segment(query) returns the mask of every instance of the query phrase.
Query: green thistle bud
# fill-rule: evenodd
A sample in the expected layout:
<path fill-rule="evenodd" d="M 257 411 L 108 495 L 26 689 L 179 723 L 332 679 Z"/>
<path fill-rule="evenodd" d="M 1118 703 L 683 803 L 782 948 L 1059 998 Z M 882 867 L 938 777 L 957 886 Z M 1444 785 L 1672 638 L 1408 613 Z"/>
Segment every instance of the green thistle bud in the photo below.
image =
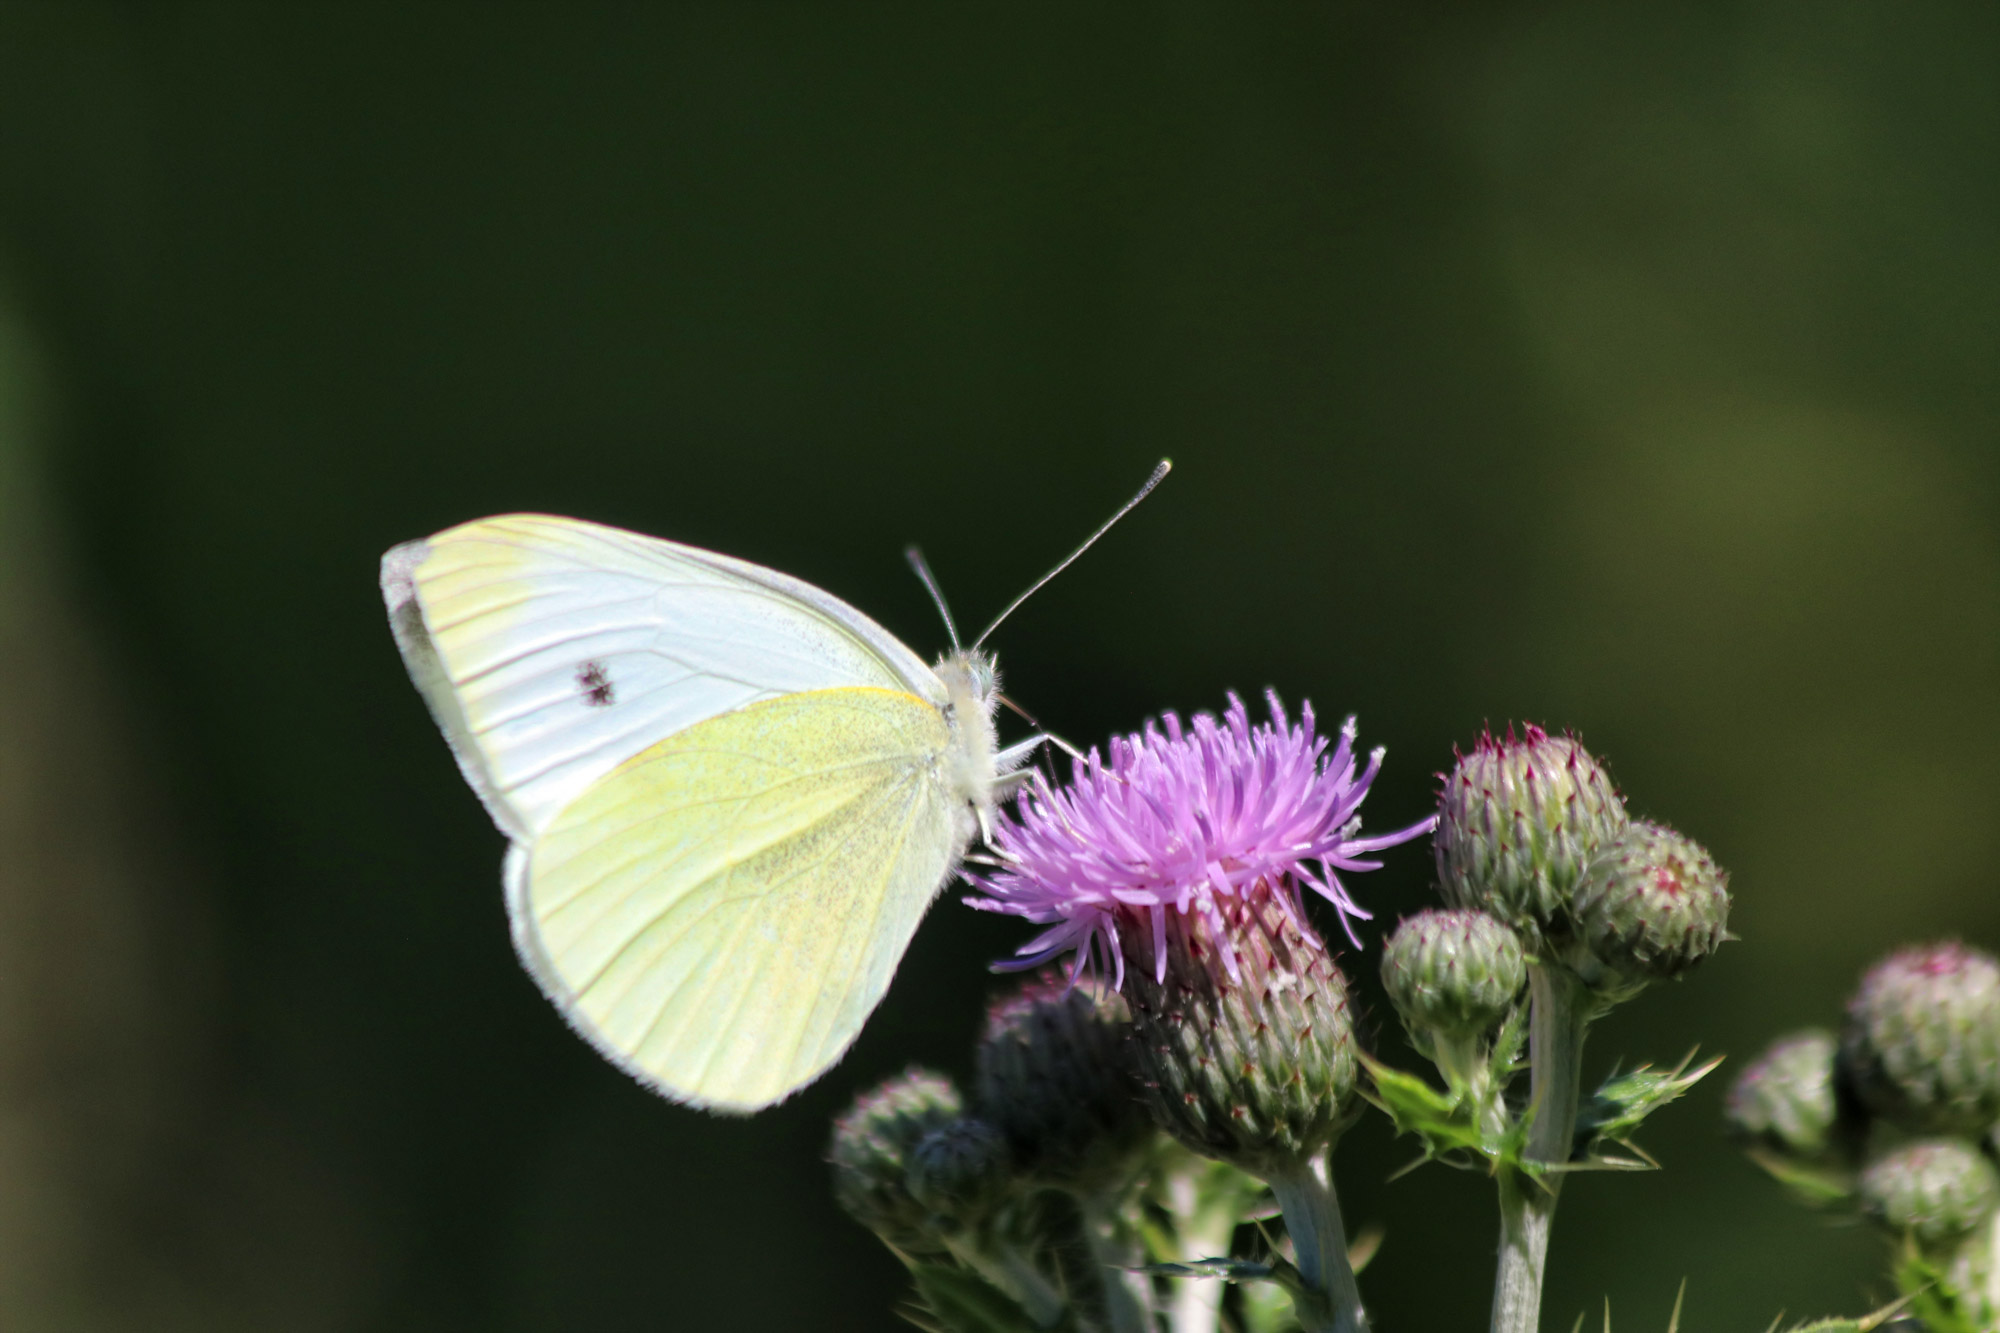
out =
<path fill-rule="evenodd" d="M 1130 1012 L 1118 993 L 1087 979 L 1071 987 L 1058 977 L 1032 981 L 993 1006 L 976 1058 L 979 1111 L 1004 1137 L 1022 1174 L 1038 1183 L 1087 1195 L 1122 1184 L 1135 1168 L 1137 1155 L 1156 1131 L 1132 1071 L 1133 1036 Z"/>
<path fill-rule="evenodd" d="M 1479 1036 L 1497 1025 L 1508 1013 L 1526 980 L 1526 962 L 1518 935 L 1509 926 L 1480 910 L 1427 910 L 1401 922 L 1384 947 L 1381 969 L 1388 996 L 1413 1034 L 1434 1032 L 1451 1040 Z"/>
<path fill-rule="evenodd" d="M 1822 1030 L 1807 1030 L 1779 1039 L 1739 1074 L 1728 1093 L 1724 1115 L 1733 1133 L 1746 1142 L 1802 1159 L 1820 1158 L 1834 1144 L 1839 1113 L 1835 1084 L 1836 1037 Z"/>
<path fill-rule="evenodd" d="M 1511 730 L 1504 740 L 1483 734 L 1471 754 L 1461 756 L 1444 782 L 1434 846 L 1443 894 L 1453 906 L 1481 909 L 1520 929 L 1558 926 L 1572 890 L 1593 855 L 1625 829 L 1628 819 L 1623 801 L 1602 766 L 1571 737 L 1553 737 L 1530 724 L 1518 741 Z"/>
<path fill-rule="evenodd" d="M 842 1208 L 896 1249 L 912 1254 L 936 1254 L 946 1249 L 931 1227 L 931 1209 L 911 1192 L 909 1175 L 911 1153 L 932 1131 L 958 1118 L 961 1107 L 959 1094 L 948 1078 L 914 1067 L 858 1098 L 850 1110 L 835 1121 L 829 1152 L 835 1196 Z"/>
<path fill-rule="evenodd" d="M 1872 1111 L 1913 1132 L 1958 1132 L 1981 1135 L 2000 1118 L 2000 967 L 1990 955 L 1955 941 L 1900 949 L 1870 969 L 1850 1003 L 1841 1052 L 1845 1070 L 1862 1102 Z"/>
<path fill-rule="evenodd" d="M 909 1194 L 929 1211 L 934 1229 L 946 1234 L 957 1234 L 977 1226 L 1004 1196 L 1010 1183 L 1011 1169 L 1007 1144 L 996 1129 L 982 1120 L 963 1116 L 932 1128 L 909 1153 L 906 1176 Z"/>
<path fill-rule="evenodd" d="M 1594 857 L 1574 891 L 1572 908 L 1578 940 L 1590 957 L 1624 982 L 1638 983 L 1680 977 L 1727 940 L 1728 879 L 1700 845 L 1672 830 L 1653 823 L 1635 822 Z"/>
<path fill-rule="evenodd" d="M 1983 1155 L 1971 1145 L 1956 1138 L 1934 1138 L 1907 1142 L 1873 1160 L 1863 1171 L 1860 1182 L 1860 1196 L 1869 1216 L 1895 1233 L 1909 1233 L 1926 1247 L 1942 1246 L 1971 1232 L 1989 1217 L 2000 1202 L 2000 1175 Z"/>
<path fill-rule="evenodd" d="M 1137 1026 L 1139 1074 L 1159 1124 L 1191 1150 L 1262 1176 L 1293 1171 L 1330 1143 L 1347 1123 L 1357 1072 L 1356 1048 L 1344 979 L 1323 944 L 1290 904 L 1262 890 L 1215 903 L 1213 920 L 1196 911 L 1166 913 L 1166 968 L 1160 979 L 1149 925 L 1142 919 L 1120 920 L 1120 944 L 1128 964 L 1126 982 Z"/>

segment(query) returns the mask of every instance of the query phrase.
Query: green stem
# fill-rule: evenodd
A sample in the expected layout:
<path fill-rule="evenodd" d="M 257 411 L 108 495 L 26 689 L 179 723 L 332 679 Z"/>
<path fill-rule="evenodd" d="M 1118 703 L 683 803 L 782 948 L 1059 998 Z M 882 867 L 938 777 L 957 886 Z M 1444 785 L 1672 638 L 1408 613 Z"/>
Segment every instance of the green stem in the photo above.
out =
<path fill-rule="evenodd" d="M 1983 1293 L 1986 1305 L 1985 1315 L 1989 1321 L 2000 1320 L 2000 1211 L 1996 1211 L 1984 1233 L 1984 1254 Z"/>
<path fill-rule="evenodd" d="M 1202 1162 L 1170 1175 L 1167 1200 L 1175 1218 L 1175 1238 L 1182 1261 L 1228 1257 L 1243 1199 L 1236 1190 L 1226 1191 L 1221 1202 L 1205 1199 L 1207 1182 L 1197 1179 L 1196 1171 L 1233 1173 L 1235 1169 L 1212 1163 Z M 1217 1333 L 1226 1284 L 1216 1279 L 1183 1278 L 1174 1282 L 1167 1312 L 1171 1333 Z"/>
<path fill-rule="evenodd" d="M 1581 1053 L 1589 1012 L 1581 982 L 1565 970 L 1538 964 L 1530 968 L 1531 1004 L 1530 1042 L 1532 1123 L 1524 1155 L 1530 1161 L 1560 1165 L 1570 1159 L 1580 1096 Z M 1500 1177 L 1501 1238 L 1492 1309 L 1491 1333 L 1537 1333 L 1544 1268 L 1561 1175 L 1550 1172 L 1536 1182 L 1515 1171 L 1503 1171 Z"/>
<path fill-rule="evenodd" d="M 1337 1199 L 1325 1174 L 1324 1163 L 1301 1162 L 1291 1167 L 1270 1172 L 1266 1177 L 1280 1206 L 1295 1253 L 1296 1266 L 1309 1289 L 1324 1297 L 1324 1309 L 1308 1308 L 1320 1302 L 1298 1301 L 1296 1313 L 1307 1333 L 1360 1333 L 1368 1327 L 1347 1253 L 1347 1244 Z"/>
<path fill-rule="evenodd" d="M 1145 1261 L 1140 1243 L 1110 1198 L 1079 1199 L 1086 1242 L 1100 1271 L 1112 1333 L 1155 1333 L 1152 1281 L 1146 1273 L 1133 1271 Z"/>

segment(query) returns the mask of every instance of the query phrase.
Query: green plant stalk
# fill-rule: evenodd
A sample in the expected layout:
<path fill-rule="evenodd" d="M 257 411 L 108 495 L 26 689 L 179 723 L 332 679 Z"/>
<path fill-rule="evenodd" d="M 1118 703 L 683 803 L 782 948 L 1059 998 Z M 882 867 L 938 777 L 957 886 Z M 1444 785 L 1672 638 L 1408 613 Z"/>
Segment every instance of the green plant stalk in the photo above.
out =
<path fill-rule="evenodd" d="M 1168 1204 L 1176 1220 L 1177 1258 L 1187 1261 L 1228 1256 L 1238 1220 L 1234 1198 L 1222 1203 L 1204 1199 L 1204 1191 L 1192 1168 L 1173 1172 L 1167 1186 Z M 1174 1282 L 1167 1312 L 1170 1333 L 1217 1333 L 1226 1286 L 1221 1281 L 1183 1278 Z M 1203 1162 L 1198 1167 L 1211 1172 L 1230 1169 Z"/>
<path fill-rule="evenodd" d="M 1985 1247 L 1983 1257 L 1985 1263 L 1983 1293 L 1986 1303 L 1986 1316 L 1989 1320 L 2000 1319 L 2000 1211 L 1996 1211 L 1984 1230 L 1983 1237 Z"/>
<path fill-rule="evenodd" d="M 1307 1333 L 1360 1333 L 1368 1327 L 1347 1251 L 1347 1243 L 1338 1204 L 1323 1159 L 1318 1162 L 1301 1161 L 1288 1168 L 1273 1170 L 1266 1176 L 1282 1212 L 1295 1253 L 1296 1266 L 1307 1287 L 1325 1297 L 1325 1310 L 1310 1309 L 1313 1302 L 1298 1300 L 1296 1313 Z"/>
<path fill-rule="evenodd" d="M 2000 1211 L 1962 1241 L 1945 1265 L 1946 1275 L 1959 1291 L 1968 1316 L 1981 1328 L 1991 1328 L 2000 1323 L 2000 1261 Z"/>
<path fill-rule="evenodd" d="M 1084 1235 L 1104 1285 L 1106 1307 L 1112 1333 L 1155 1333 L 1152 1281 L 1146 1273 L 1135 1270 L 1146 1262 L 1141 1243 L 1123 1217 L 1113 1196 L 1102 1195 L 1079 1199 Z"/>
<path fill-rule="evenodd" d="M 1532 1123 L 1524 1155 L 1530 1161 L 1553 1164 L 1569 1161 L 1581 1092 L 1581 1053 L 1589 1015 L 1588 1000 L 1580 980 L 1561 968 L 1536 963 L 1530 967 L 1531 1006 L 1530 1043 Z M 1544 1266 L 1562 1177 L 1556 1172 L 1532 1181 L 1516 1170 L 1503 1170 L 1499 1176 L 1501 1235 L 1490 1327 L 1492 1333 L 1538 1333 Z"/>

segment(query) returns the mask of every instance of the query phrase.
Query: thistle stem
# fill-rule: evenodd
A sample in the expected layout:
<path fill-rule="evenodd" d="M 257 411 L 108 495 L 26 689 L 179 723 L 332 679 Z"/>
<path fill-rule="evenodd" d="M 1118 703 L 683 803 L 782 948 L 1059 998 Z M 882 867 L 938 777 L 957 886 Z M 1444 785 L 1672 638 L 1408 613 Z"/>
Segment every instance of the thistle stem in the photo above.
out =
<path fill-rule="evenodd" d="M 1530 1040 L 1532 1124 L 1524 1155 L 1530 1161 L 1557 1164 L 1570 1160 L 1580 1095 L 1581 1054 L 1589 1010 L 1581 982 L 1565 970 L 1537 963 L 1530 967 L 1531 1004 Z M 1534 1182 L 1516 1171 L 1503 1171 L 1499 1179 L 1501 1236 L 1490 1327 L 1492 1333 L 1537 1333 L 1544 1268 L 1561 1177 L 1553 1172 Z"/>
<path fill-rule="evenodd" d="M 1149 1275 L 1134 1270 L 1145 1261 L 1139 1241 L 1117 1210 L 1114 1200 L 1101 1197 L 1079 1200 L 1086 1242 L 1100 1271 L 1112 1333 L 1155 1333 L 1152 1284 Z"/>
<path fill-rule="evenodd" d="M 1167 1198 L 1176 1221 L 1176 1238 L 1183 1261 L 1228 1257 L 1242 1199 L 1232 1190 L 1224 1206 L 1203 1198 L 1205 1192 L 1195 1174 L 1197 1169 L 1212 1173 L 1234 1170 L 1217 1164 L 1202 1162 L 1198 1166 L 1170 1173 Z M 1184 1278 L 1174 1282 L 1167 1314 L 1170 1333 L 1215 1333 L 1219 1326 L 1225 1284 L 1218 1280 Z"/>
<path fill-rule="evenodd" d="M 1983 1229 L 1975 1235 L 1969 1246 L 1976 1248 L 1978 1288 L 1975 1302 L 1984 1304 L 1980 1316 L 1989 1321 L 2000 1319 L 2000 1212 L 1996 1212 Z"/>
<path fill-rule="evenodd" d="M 1324 1298 L 1325 1309 L 1309 1309 L 1317 1302 L 1297 1301 L 1296 1314 L 1307 1333 L 1360 1333 L 1367 1328 L 1355 1278 L 1347 1256 L 1347 1242 L 1337 1200 L 1322 1162 L 1303 1162 L 1269 1173 L 1266 1178 L 1280 1206 L 1295 1253 L 1297 1269 L 1307 1286 Z"/>

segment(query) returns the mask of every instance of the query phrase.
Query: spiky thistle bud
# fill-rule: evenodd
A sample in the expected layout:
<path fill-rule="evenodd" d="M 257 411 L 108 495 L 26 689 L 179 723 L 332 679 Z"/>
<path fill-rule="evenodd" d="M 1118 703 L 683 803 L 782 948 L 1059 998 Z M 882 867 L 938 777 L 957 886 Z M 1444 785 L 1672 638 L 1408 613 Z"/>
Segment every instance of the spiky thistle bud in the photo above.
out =
<path fill-rule="evenodd" d="M 1332 1142 L 1347 1122 L 1357 1071 L 1356 1049 L 1345 981 L 1324 945 L 1300 915 L 1297 901 L 1281 888 L 1220 900 L 1205 909 L 1170 913 L 1164 918 L 1165 974 L 1157 967 L 1154 933 L 1135 920 L 1121 934 L 1121 948 L 1133 962 L 1126 981 L 1138 1031 L 1138 1068 L 1160 1125 L 1188 1148 L 1263 1177 L 1294 1170 Z"/>
<path fill-rule="evenodd" d="M 954 1085 L 941 1075 L 914 1067 L 862 1095 L 834 1124 L 829 1153 L 835 1197 L 843 1209 L 894 1248 L 915 1255 L 942 1253 L 945 1247 L 932 1229 L 931 1209 L 911 1192 L 909 1176 L 911 1154 L 929 1133 L 960 1117 L 961 1099 Z"/>
<path fill-rule="evenodd" d="M 1955 1138 L 1927 1138 L 1904 1143 L 1869 1162 L 1860 1178 L 1860 1197 L 1869 1216 L 1893 1232 L 1910 1234 L 1926 1247 L 1945 1245 L 1971 1232 L 1991 1215 L 2000 1200 L 2000 1179 L 1991 1163 L 1972 1145 Z"/>
<path fill-rule="evenodd" d="M 1481 909 L 1522 930 L 1559 925 L 1574 886 L 1594 853 L 1624 830 L 1628 818 L 1623 801 L 1602 766 L 1573 737 L 1551 735 L 1530 724 L 1518 740 L 1511 728 L 1504 739 L 1485 733 L 1445 778 L 1440 797 L 1440 821 L 1433 840 L 1444 897 L 1454 906 Z"/>
<path fill-rule="evenodd" d="M 977 1226 L 1005 1196 L 1011 1176 L 1008 1146 L 996 1128 L 975 1117 L 961 1116 L 933 1128 L 920 1139 L 909 1154 L 906 1178 L 910 1195 L 930 1212 L 930 1225 L 942 1234 L 955 1235 Z"/>
<path fill-rule="evenodd" d="M 1512 928 L 1484 912 L 1470 909 L 1426 910 L 1402 921 L 1385 945 L 1380 970 L 1390 999 L 1413 1034 L 1434 1033 L 1451 1040 L 1476 1037 L 1496 1026 L 1508 1012 L 1526 981 L 1526 962 L 1518 935 Z"/>
<path fill-rule="evenodd" d="M 1033 980 L 993 1005 L 976 1058 L 979 1112 L 1003 1135 L 1023 1176 L 1037 1183 L 1088 1195 L 1120 1185 L 1134 1171 L 1136 1156 L 1156 1131 L 1131 1068 L 1134 1049 L 1131 1015 L 1124 1000 L 1099 979 L 1080 979 L 1073 985 L 1053 976 Z"/>
<path fill-rule="evenodd" d="M 1801 1159 L 1820 1158 L 1834 1145 L 1839 1112 L 1835 1083 L 1836 1038 L 1830 1032 L 1814 1029 L 1796 1033 L 1776 1040 L 1734 1080 L 1725 1103 L 1725 1118 L 1734 1135 L 1745 1142 Z"/>
<path fill-rule="evenodd" d="M 1728 878 L 1699 844 L 1664 826 L 1639 820 L 1597 852 L 1573 891 L 1572 909 L 1577 944 L 1618 982 L 1637 984 L 1679 977 L 1727 940 Z M 1588 976 L 1592 968 L 1577 968 Z"/>
<path fill-rule="evenodd" d="M 1910 1131 L 1982 1134 L 2000 1118 L 2000 966 L 1991 955 L 1953 940 L 1901 949 L 1870 968 L 1849 1005 L 1841 1056 L 1852 1087 L 1869 1110 Z"/>

